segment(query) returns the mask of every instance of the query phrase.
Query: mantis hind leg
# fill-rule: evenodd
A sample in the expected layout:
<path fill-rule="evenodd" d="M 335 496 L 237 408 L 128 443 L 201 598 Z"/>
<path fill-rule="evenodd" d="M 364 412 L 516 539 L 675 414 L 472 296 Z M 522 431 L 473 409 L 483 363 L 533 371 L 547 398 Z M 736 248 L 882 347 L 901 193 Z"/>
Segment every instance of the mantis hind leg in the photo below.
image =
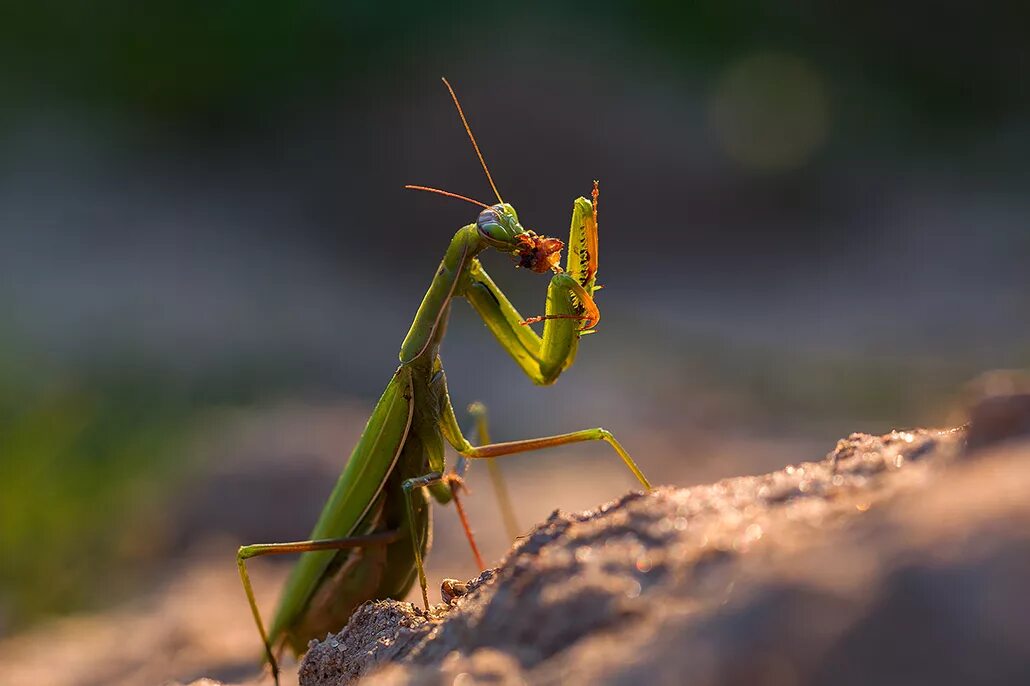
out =
<path fill-rule="evenodd" d="M 401 534 L 397 531 L 387 531 L 367 535 L 341 538 L 279 543 L 255 544 L 241 546 L 237 553 L 237 563 L 240 576 L 250 608 L 263 643 L 274 681 L 279 684 L 279 666 L 265 628 L 255 597 L 246 564 L 247 559 L 260 556 L 290 554 L 324 550 L 336 550 L 388 544 L 399 540 Z"/>
<path fill-rule="evenodd" d="M 439 483 L 446 483 L 450 489 L 450 496 L 454 503 L 465 534 L 480 572 L 486 568 L 484 564 L 459 495 L 459 491 L 463 488 L 463 464 L 458 464 L 455 469 L 445 474 L 434 472 L 405 480 L 401 485 L 405 495 L 405 503 L 407 515 L 410 522 L 414 521 L 414 511 L 412 499 L 415 490 Z M 425 609 L 429 609 L 427 583 L 422 554 L 416 539 L 412 537 L 413 553 Z"/>
<path fill-rule="evenodd" d="M 464 486 L 464 476 L 468 466 L 467 458 L 461 456 L 453 469 L 445 474 L 440 472 L 433 472 L 405 480 L 402 484 L 409 521 L 414 519 L 412 495 L 416 489 L 432 486 L 439 483 L 447 484 L 464 532 L 479 570 L 484 570 L 485 566 L 461 500 L 460 492 Z M 498 465 L 491 461 L 488 465 L 493 486 L 498 498 L 504 519 L 511 538 L 515 539 L 518 530 L 508 492 Z M 486 407 L 481 403 L 475 402 L 469 405 L 468 410 L 475 420 L 473 432 L 480 442 L 489 442 L 489 431 Z M 421 552 L 413 540 L 413 552 L 425 607 L 428 609 L 427 581 Z"/>
<path fill-rule="evenodd" d="M 514 540 L 518 536 L 520 531 L 508 489 L 499 464 L 492 460 L 487 462 L 488 471 L 496 499 L 499 507 L 506 532 L 510 540 Z M 476 443 L 481 445 L 490 443 L 490 436 L 487 410 L 484 404 L 478 401 L 470 404 L 467 409 L 475 420 L 474 431 Z M 463 471 L 462 466 L 466 458 L 462 456 L 456 469 Z"/>

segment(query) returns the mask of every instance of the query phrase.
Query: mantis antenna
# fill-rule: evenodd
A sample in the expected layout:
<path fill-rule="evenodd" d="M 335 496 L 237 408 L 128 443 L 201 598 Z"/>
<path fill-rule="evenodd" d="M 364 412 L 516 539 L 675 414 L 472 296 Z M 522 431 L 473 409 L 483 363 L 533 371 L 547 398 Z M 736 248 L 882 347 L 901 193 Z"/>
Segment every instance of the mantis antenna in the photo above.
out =
<path fill-rule="evenodd" d="M 456 193 L 430 187 L 408 184 L 403 187 L 407 189 L 423 191 L 439 194 L 444 196 L 458 199 L 477 205 L 489 210 L 489 206 L 484 203 Z"/>
<path fill-rule="evenodd" d="M 489 182 L 499 202 L 503 204 L 504 202 L 493 180 L 484 158 L 468 123 L 458 99 L 453 88 L 445 77 L 441 77 L 441 79 L 448 90 L 456 107 L 465 129 L 468 135 Z"/>

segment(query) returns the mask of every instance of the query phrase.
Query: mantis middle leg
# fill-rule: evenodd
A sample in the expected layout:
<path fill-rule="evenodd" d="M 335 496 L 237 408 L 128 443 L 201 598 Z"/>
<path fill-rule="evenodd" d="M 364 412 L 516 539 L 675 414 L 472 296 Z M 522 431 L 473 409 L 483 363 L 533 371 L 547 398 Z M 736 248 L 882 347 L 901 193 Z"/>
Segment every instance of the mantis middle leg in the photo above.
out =
<path fill-rule="evenodd" d="M 626 466 L 646 490 L 651 490 L 652 486 L 632 458 L 617 440 L 612 433 L 600 427 L 544 437 L 476 446 L 470 443 L 462 433 L 447 391 L 445 377 L 441 381 L 441 408 L 440 429 L 445 438 L 460 455 L 470 459 L 493 458 L 568 444 L 590 441 L 603 441 L 612 447 Z"/>

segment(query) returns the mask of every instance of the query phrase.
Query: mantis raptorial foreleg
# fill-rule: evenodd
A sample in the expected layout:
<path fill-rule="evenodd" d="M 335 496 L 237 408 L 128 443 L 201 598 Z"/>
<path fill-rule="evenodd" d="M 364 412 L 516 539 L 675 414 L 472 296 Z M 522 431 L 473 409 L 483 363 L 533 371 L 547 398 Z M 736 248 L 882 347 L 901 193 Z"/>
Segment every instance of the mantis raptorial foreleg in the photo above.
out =
<path fill-rule="evenodd" d="M 552 277 L 547 294 L 544 331 L 542 336 L 523 324 L 525 320 L 487 273 L 478 261 L 473 261 L 469 270 L 471 282 L 464 294 L 496 339 L 535 384 L 544 385 L 552 383 L 574 360 L 582 323 L 575 296 L 584 291 L 572 276 L 566 273 L 557 274 Z"/>
<path fill-rule="evenodd" d="M 546 385 L 552 383 L 574 361 L 580 335 L 598 323 L 600 316 L 592 295 L 597 288 L 595 283 L 597 262 L 596 188 L 595 184 L 595 202 L 580 198 L 575 201 L 570 232 L 567 268 L 563 273 L 556 265 L 551 267 L 556 273 L 552 278 L 547 291 L 545 313 L 542 317 L 524 318 L 490 277 L 478 259 L 471 260 L 468 271 L 468 281 L 463 293 L 497 340 L 535 384 Z M 526 323 L 544 321 L 543 335 L 539 335 Z"/>

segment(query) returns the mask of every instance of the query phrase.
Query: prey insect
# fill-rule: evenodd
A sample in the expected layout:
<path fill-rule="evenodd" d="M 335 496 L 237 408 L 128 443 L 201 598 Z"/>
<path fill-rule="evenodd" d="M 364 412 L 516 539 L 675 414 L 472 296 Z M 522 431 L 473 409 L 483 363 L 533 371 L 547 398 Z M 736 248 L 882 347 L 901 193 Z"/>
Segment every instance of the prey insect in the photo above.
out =
<path fill-rule="evenodd" d="M 274 677 L 278 683 L 278 655 L 288 646 L 299 656 L 311 639 L 342 628 L 357 605 L 374 598 L 404 598 L 417 579 L 426 609 L 429 605 L 423 559 L 428 550 L 431 528 L 429 497 L 444 505 L 453 500 L 479 566 L 483 567 L 460 502 L 461 477 L 468 460 L 493 458 L 585 441 L 606 441 L 646 490 L 651 488 L 648 480 L 613 435 L 602 427 L 510 442 L 489 443 L 485 411 L 478 403 L 469 408 L 477 420 L 477 446 L 464 436 L 449 396 L 439 351 L 454 298 L 466 299 L 492 334 L 536 385 L 552 384 L 574 360 L 581 334 L 592 331 L 601 317 L 594 301 L 598 260 L 597 215 L 598 188 L 595 180 L 591 199 L 575 199 L 565 269 L 559 266 L 562 241 L 524 229 L 513 207 L 501 199 L 454 91 L 444 80 L 498 202 L 491 206 L 459 195 L 420 186 L 408 186 L 466 200 L 483 208 L 475 222 L 457 230 L 445 253 L 400 349 L 400 364 L 385 389 L 307 541 L 245 545 L 237 553 L 238 571 Z M 520 266 L 538 273 L 552 273 L 543 316 L 524 319 L 484 269 L 477 256 L 488 248 L 512 255 Z M 267 630 L 257 606 L 245 562 L 252 557 L 301 553 L 283 590 L 276 614 Z M 444 441 L 461 456 L 452 470 L 445 469 Z M 514 528 L 504 490 L 499 492 L 509 529 Z M 527 324 L 543 321 L 542 337 Z"/>

